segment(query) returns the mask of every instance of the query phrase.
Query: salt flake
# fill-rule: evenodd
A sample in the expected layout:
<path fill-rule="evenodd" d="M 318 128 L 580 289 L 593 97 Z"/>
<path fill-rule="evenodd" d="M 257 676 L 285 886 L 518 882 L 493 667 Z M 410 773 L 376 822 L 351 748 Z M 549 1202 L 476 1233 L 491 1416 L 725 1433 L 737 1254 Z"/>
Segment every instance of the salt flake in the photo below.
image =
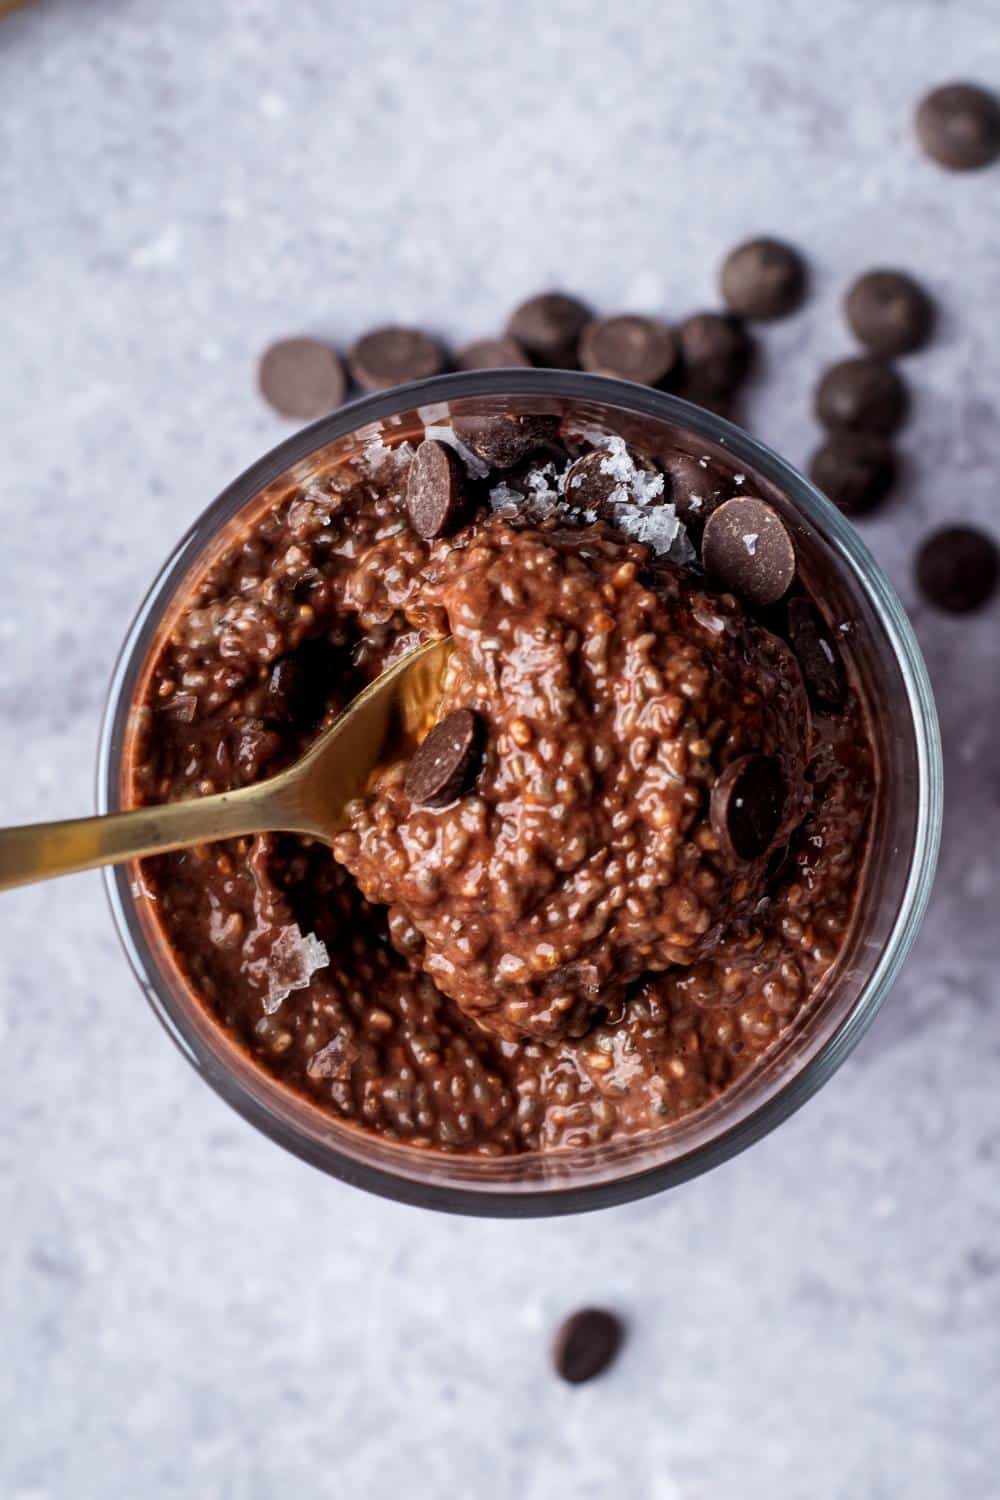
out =
<path fill-rule="evenodd" d="M 329 964 L 329 955 L 325 944 L 314 934 L 303 935 L 297 924 L 292 923 L 280 929 L 268 955 L 266 973 L 267 991 L 262 1000 L 263 1009 L 269 1015 L 274 1014 L 292 991 L 307 988 L 313 974 Z"/>
<path fill-rule="evenodd" d="M 748 553 L 752 558 L 755 554 L 759 533 L 747 533 L 742 536 L 743 543 Z"/>

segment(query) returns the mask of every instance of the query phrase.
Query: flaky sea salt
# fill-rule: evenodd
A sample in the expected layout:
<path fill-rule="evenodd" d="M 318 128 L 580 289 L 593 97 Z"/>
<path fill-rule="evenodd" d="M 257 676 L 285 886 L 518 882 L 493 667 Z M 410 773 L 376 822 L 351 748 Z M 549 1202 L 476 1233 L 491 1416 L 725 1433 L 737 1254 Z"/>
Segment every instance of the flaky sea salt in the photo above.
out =
<path fill-rule="evenodd" d="M 370 475 L 375 476 L 379 475 L 390 465 L 397 468 L 405 467 L 411 462 L 414 455 L 414 448 L 408 441 L 392 446 L 386 445 L 380 435 L 366 445 L 362 453 L 362 459 Z"/>
<path fill-rule="evenodd" d="M 314 934 L 303 934 L 297 925 L 293 923 L 280 929 L 268 954 L 266 972 L 267 989 L 262 1001 L 264 1011 L 269 1015 L 274 1014 L 292 991 L 307 988 L 314 973 L 329 965 L 329 956 L 325 944 Z"/>
<path fill-rule="evenodd" d="M 489 466 L 459 439 L 450 426 L 433 425 L 425 427 L 425 439 L 439 441 L 449 446 L 458 454 L 468 473 L 477 478 L 483 478 L 490 472 Z"/>
<path fill-rule="evenodd" d="M 606 455 L 599 464 L 600 472 L 616 480 L 616 488 L 610 497 L 611 503 L 623 503 L 627 501 L 642 505 L 651 503 L 664 493 L 664 478 L 662 474 L 650 472 L 637 466 L 631 456 L 624 440 L 618 436 L 611 436 L 605 440 Z M 619 501 L 619 489 L 625 492 Z"/>
<path fill-rule="evenodd" d="M 759 533 L 747 533 L 742 535 L 742 540 L 747 552 L 751 557 L 755 555 Z"/>
<path fill-rule="evenodd" d="M 820 636 L 818 645 L 830 664 L 833 664 L 835 659 L 833 651 L 828 641 Z"/>

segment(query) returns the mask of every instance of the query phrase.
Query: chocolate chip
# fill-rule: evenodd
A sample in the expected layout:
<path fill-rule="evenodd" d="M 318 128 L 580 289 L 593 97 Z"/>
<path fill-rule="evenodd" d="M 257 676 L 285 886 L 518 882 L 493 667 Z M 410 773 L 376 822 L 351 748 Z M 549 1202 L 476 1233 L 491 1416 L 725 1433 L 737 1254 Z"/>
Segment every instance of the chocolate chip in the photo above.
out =
<path fill-rule="evenodd" d="M 358 339 L 348 351 L 348 360 L 351 371 L 358 384 L 368 391 L 378 391 L 399 384 L 431 377 L 441 372 L 444 367 L 444 354 L 436 342 L 419 330 L 391 326 L 375 330 Z"/>
<path fill-rule="evenodd" d="M 994 95 L 973 84 L 953 83 L 936 88 L 919 103 L 915 121 L 917 138 L 925 153 L 940 164 L 952 170 L 963 171 L 984 167 L 1000 156 L 1000 103 Z"/>
<path fill-rule="evenodd" d="M 818 384 L 815 395 L 815 411 L 821 423 L 832 431 L 862 432 L 887 437 L 896 431 L 905 417 L 908 403 L 905 385 L 895 370 L 883 361 L 872 356 L 862 356 L 843 360 L 827 369 Z"/>
<path fill-rule="evenodd" d="M 749 319 L 768 320 L 784 316 L 795 310 L 803 299 L 806 278 L 804 264 L 798 253 L 790 246 L 772 238 L 763 237 L 742 244 L 730 252 L 723 263 L 720 275 L 720 287 L 727 306 L 736 314 Z"/>
<path fill-rule="evenodd" d="M 469 789 L 477 773 L 482 755 L 482 725 L 477 715 L 469 709 L 458 709 L 449 714 L 430 730 L 411 759 L 405 777 L 405 790 L 412 803 L 430 807 L 442 807 L 454 801 Z"/>
<path fill-rule="evenodd" d="M 923 288 L 905 273 L 891 270 L 873 270 L 859 277 L 850 288 L 845 300 L 845 313 L 848 324 L 858 339 L 876 354 L 884 356 L 899 355 L 917 350 L 927 341 L 933 317 L 932 303 Z"/>
<path fill-rule="evenodd" d="M 799 663 L 808 692 L 817 707 L 835 712 L 843 705 L 847 684 L 842 660 L 824 620 L 810 600 L 795 597 L 788 602 L 787 617 L 788 637 Z"/>
<path fill-rule="evenodd" d="M 499 414 L 494 416 L 454 416 L 452 426 L 456 437 L 482 460 L 495 468 L 503 469 L 511 468 L 534 450 L 557 440 L 560 420 L 554 416 L 533 415 Z"/>
<path fill-rule="evenodd" d="M 606 507 L 612 494 L 622 486 L 622 480 L 614 471 L 615 467 L 606 448 L 598 447 L 577 458 L 566 471 L 563 485 L 565 497 L 571 504 L 584 510 L 601 510 Z M 631 448 L 625 450 L 637 470 L 654 477 L 658 471 L 654 462 Z"/>
<path fill-rule="evenodd" d="M 669 328 L 652 318 L 630 315 L 616 315 L 593 320 L 586 325 L 580 337 L 579 358 L 585 370 L 642 384 L 656 385 L 670 372 L 677 360 L 677 344 Z"/>
<path fill-rule="evenodd" d="M 425 439 L 418 447 L 409 470 L 406 503 L 412 529 L 422 538 L 431 540 L 447 534 L 460 522 L 467 503 L 464 471 L 455 451 L 443 442 Z"/>
<path fill-rule="evenodd" d="M 534 296 L 518 306 L 509 318 L 506 332 L 538 363 L 559 368 L 577 368 L 577 344 L 581 331 L 591 315 L 589 309 L 576 298 L 556 291 Z"/>
<path fill-rule="evenodd" d="M 297 420 L 312 420 L 330 412 L 344 400 L 346 380 L 339 358 L 334 350 L 311 338 L 299 337 L 281 340 L 271 345 L 260 358 L 258 369 L 258 384 L 261 395 L 280 415 Z"/>
<path fill-rule="evenodd" d="M 896 473 L 896 461 L 891 447 L 883 439 L 866 434 L 835 433 L 813 453 L 809 469 L 810 475 L 818 486 L 840 510 L 849 515 L 862 515 L 872 510 L 891 488 Z"/>
<path fill-rule="evenodd" d="M 968 613 L 980 607 L 992 596 L 997 586 L 999 561 L 997 545 L 990 536 L 974 528 L 963 526 L 950 526 L 938 530 L 926 537 L 918 550 L 915 567 L 918 585 L 928 600 L 939 608 L 950 613 Z"/>
<path fill-rule="evenodd" d="M 775 603 L 785 595 L 795 576 L 795 551 L 789 532 L 775 510 L 757 497 L 739 497 L 725 502 L 711 515 L 705 527 L 702 552 L 703 564 L 708 575 L 755 606 L 765 608 Z"/>
<path fill-rule="evenodd" d="M 564 1321 L 557 1332 L 553 1348 L 553 1361 L 556 1371 L 563 1380 L 575 1384 L 587 1381 L 602 1373 L 612 1363 L 620 1348 L 624 1332 L 623 1324 L 616 1315 L 604 1309 L 586 1308 L 573 1314 Z"/>
<path fill-rule="evenodd" d="M 316 638 L 305 642 L 295 651 L 276 660 L 271 667 L 267 685 L 267 715 L 278 720 L 291 719 L 300 729 L 312 727 L 322 716 L 346 675 L 344 657 L 334 644 L 323 638 Z"/>
<path fill-rule="evenodd" d="M 754 860 L 769 850 L 782 821 L 785 795 L 783 777 L 779 763 L 774 757 L 752 753 L 740 757 L 729 765 L 716 780 L 710 799 L 710 818 L 713 831 L 726 853 L 744 861 Z"/>
<path fill-rule="evenodd" d="M 512 337 L 482 338 L 461 348 L 455 358 L 456 369 L 463 371 L 510 367 L 528 367 L 531 362 L 524 350 Z"/>
<path fill-rule="evenodd" d="M 704 312 L 689 317 L 678 326 L 677 333 L 687 381 L 693 393 L 701 392 L 709 397 L 729 394 L 745 376 L 749 366 L 752 349 L 751 341 L 740 321 L 732 315 Z"/>
<path fill-rule="evenodd" d="M 670 480 L 669 497 L 679 517 L 690 530 L 699 532 L 715 509 L 721 504 L 726 490 L 726 479 L 716 465 L 706 457 L 696 457 L 680 451 L 673 451 L 664 458 L 664 465 Z"/>

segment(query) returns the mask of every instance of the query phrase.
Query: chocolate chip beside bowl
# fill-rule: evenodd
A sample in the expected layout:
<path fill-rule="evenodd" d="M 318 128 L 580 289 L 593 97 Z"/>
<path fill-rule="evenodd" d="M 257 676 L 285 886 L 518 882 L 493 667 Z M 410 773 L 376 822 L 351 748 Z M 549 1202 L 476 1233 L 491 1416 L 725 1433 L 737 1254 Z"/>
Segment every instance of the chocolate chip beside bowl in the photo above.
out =
<path fill-rule="evenodd" d="M 795 551 L 789 532 L 773 507 L 754 497 L 740 497 L 725 501 L 709 518 L 704 529 L 702 558 L 706 574 L 758 608 L 765 608 L 778 602 L 787 592 L 795 576 Z"/>
<path fill-rule="evenodd" d="M 471 787 L 481 762 L 483 742 L 482 722 L 472 710 L 460 709 L 450 713 L 429 731 L 412 758 L 407 769 L 404 783 L 406 794 L 413 803 L 429 807 L 443 807 L 456 800 Z"/>
<path fill-rule="evenodd" d="M 600 1374 L 610 1366 L 620 1349 L 624 1333 L 623 1325 L 616 1315 L 604 1309 L 585 1308 L 569 1316 L 558 1329 L 553 1347 L 553 1361 L 556 1371 L 564 1381 L 574 1384 L 583 1383 Z"/>
<path fill-rule="evenodd" d="M 753 861 L 770 849 L 782 821 L 785 795 L 783 777 L 779 763 L 774 757 L 753 753 L 740 757 L 729 765 L 716 780 L 710 799 L 710 817 L 712 828 L 723 849 L 731 856 L 743 861 Z"/>
<path fill-rule="evenodd" d="M 348 361 L 352 374 L 359 385 L 369 391 L 377 391 L 399 384 L 435 376 L 444 368 L 444 357 L 440 346 L 422 331 L 389 325 L 373 331 L 359 338 L 348 351 Z"/>
<path fill-rule="evenodd" d="M 455 368 L 462 371 L 511 367 L 529 367 L 531 362 L 522 347 L 512 337 L 496 337 L 473 341 L 459 350 L 455 357 Z"/>
<path fill-rule="evenodd" d="M 957 525 L 942 528 L 928 535 L 919 546 L 915 567 L 917 582 L 922 592 L 930 602 L 946 612 L 960 614 L 971 612 L 988 601 L 996 589 L 1000 562 L 996 543 L 989 535 L 975 528 Z"/>
<path fill-rule="evenodd" d="M 413 531 L 427 541 L 447 534 L 459 523 L 466 507 L 466 494 L 464 470 L 455 451 L 446 444 L 435 440 L 425 440 L 419 445 L 412 461 L 408 477 L 406 504 Z"/>
<path fill-rule="evenodd" d="M 547 292 L 531 297 L 517 307 L 508 320 L 507 333 L 538 363 L 554 367 L 577 368 L 577 344 L 581 331 L 591 315 L 590 310 L 576 298 L 560 292 Z"/>
<path fill-rule="evenodd" d="M 816 416 L 828 430 L 875 434 L 884 437 L 891 436 L 903 422 L 908 405 L 905 385 L 895 370 L 882 360 L 872 356 L 847 358 L 829 367 L 821 378 L 815 393 Z"/>
<path fill-rule="evenodd" d="M 806 278 L 804 262 L 792 247 L 773 238 L 762 237 L 740 245 L 730 252 L 723 263 L 720 275 L 720 286 L 724 300 L 733 313 L 753 320 L 770 320 L 788 315 L 798 307 L 804 295 Z"/>
<path fill-rule="evenodd" d="M 260 359 L 258 369 L 258 387 L 265 400 L 281 415 L 296 420 L 307 421 L 323 416 L 341 404 L 345 396 L 346 379 L 336 351 L 316 340 L 304 336 L 277 341 L 266 349 Z"/>
<path fill-rule="evenodd" d="M 916 135 L 925 153 L 941 165 L 956 171 L 974 170 L 988 165 L 1000 156 L 1000 102 L 995 96 L 977 85 L 959 82 L 938 87 L 921 100 L 916 113 Z"/>
<path fill-rule="evenodd" d="M 679 325 L 677 332 L 686 378 L 693 392 L 703 392 L 708 395 L 724 395 L 732 391 L 746 375 L 750 362 L 752 347 L 750 339 L 739 320 L 732 315 L 704 312 L 688 317 Z"/>
<path fill-rule="evenodd" d="M 896 462 L 892 447 L 881 438 L 866 434 L 834 433 L 815 451 L 810 461 L 809 472 L 812 479 L 841 511 L 848 515 L 862 515 L 872 510 L 887 494 L 895 478 Z"/>
<path fill-rule="evenodd" d="M 787 616 L 788 638 L 798 660 L 809 695 L 818 708 L 829 711 L 837 711 L 843 704 L 846 693 L 846 676 L 840 654 L 820 613 L 808 599 L 795 598 L 788 601 Z"/>
<path fill-rule="evenodd" d="M 876 354 L 884 356 L 899 355 L 914 351 L 926 343 L 932 323 L 933 309 L 931 301 L 921 286 L 904 272 L 879 269 L 868 272 L 857 279 L 850 288 L 845 299 L 845 317 L 856 337 Z"/>
<path fill-rule="evenodd" d="M 484 462 L 497 469 L 510 469 L 533 451 L 557 440 L 560 420 L 554 416 L 508 413 L 488 416 L 454 416 L 452 426 L 455 436 Z"/>
<path fill-rule="evenodd" d="M 657 385 L 672 370 L 677 360 L 677 345 L 671 330 L 655 319 L 633 315 L 617 315 L 593 320 L 587 324 L 581 335 L 579 349 L 580 361 L 585 370 L 642 384 Z"/>

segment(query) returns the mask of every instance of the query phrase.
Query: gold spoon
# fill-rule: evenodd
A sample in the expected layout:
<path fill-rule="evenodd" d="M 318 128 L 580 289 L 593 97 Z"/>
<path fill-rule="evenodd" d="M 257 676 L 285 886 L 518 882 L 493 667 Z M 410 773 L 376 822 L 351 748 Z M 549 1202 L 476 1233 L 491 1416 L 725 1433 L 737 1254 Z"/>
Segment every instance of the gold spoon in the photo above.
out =
<path fill-rule="evenodd" d="M 411 651 L 361 692 L 302 758 L 276 776 L 238 790 L 104 816 L 59 821 L 0 830 L 0 890 L 100 866 L 216 840 L 273 831 L 308 834 L 329 843 L 342 824 L 346 804 L 363 791 L 374 771 L 390 761 L 404 736 L 412 741 L 432 724 L 440 700 L 444 670 L 454 644 L 450 636 Z"/>

